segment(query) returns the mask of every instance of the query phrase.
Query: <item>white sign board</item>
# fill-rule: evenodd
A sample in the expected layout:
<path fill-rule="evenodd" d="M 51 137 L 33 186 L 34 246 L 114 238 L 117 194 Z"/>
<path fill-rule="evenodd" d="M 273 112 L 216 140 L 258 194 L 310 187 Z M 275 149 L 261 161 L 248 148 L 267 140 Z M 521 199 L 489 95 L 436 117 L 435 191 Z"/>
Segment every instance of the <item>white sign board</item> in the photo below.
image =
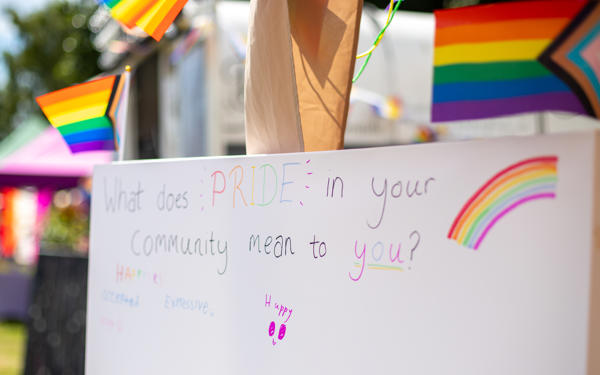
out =
<path fill-rule="evenodd" d="M 94 172 L 88 296 L 86 374 L 306 374 L 317 373 L 372 374 L 395 373 L 422 374 L 589 374 L 595 360 L 590 354 L 598 338 L 593 312 L 599 296 L 593 232 L 597 140 L 594 133 L 285 155 L 131 162 L 99 167 Z"/>

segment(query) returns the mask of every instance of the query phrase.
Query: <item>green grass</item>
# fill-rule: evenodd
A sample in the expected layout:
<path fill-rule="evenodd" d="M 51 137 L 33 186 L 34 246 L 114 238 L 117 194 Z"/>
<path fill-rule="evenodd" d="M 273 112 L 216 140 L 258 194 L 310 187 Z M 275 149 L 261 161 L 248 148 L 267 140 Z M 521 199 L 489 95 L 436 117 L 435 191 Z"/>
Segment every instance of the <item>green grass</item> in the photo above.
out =
<path fill-rule="evenodd" d="M 22 373 L 25 353 L 26 329 L 24 325 L 19 323 L 10 323 L 0 322 L 0 375 L 17 375 Z"/>

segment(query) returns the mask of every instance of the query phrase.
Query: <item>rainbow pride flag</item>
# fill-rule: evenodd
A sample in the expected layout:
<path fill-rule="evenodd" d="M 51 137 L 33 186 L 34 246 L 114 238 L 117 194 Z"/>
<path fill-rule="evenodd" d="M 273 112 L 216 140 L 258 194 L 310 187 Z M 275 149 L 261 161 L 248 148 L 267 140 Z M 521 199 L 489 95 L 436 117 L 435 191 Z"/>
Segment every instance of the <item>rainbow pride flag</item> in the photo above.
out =
<path fill-rule="evenodd" d="M 160 41 L 167 29 L 175 19 L 187 2 L 187 0 L 99 0 L 109 8 L 113 17 L 127 27 L 132 28 L 138 26 L 157 41 Z"/>
<path fill-rule="evenodd" d="M 436 25 L 434 56 L 434 75 L 432 121 L 436 122 L 493 117 L 534 111 L 564 111 L 582 114 L 587 112 L 578 98 L 567 85 L 539 62 L 538 58 L 542 53 L 582 9 L 586 2 L 579 0 L 555 0 L 551 1 L 531 1 L 503 3 L 435 11 Z"/>
<path fill-rule="evenodd" d="M 578 15 L 563 31 L 540 57 L 540 61 L 556 75 L 562 78 L 571 88 L 580 100 L 590 116 L 600 118 L 600 3 L 595 0 L 586 5 Z"/>
<path fill-rule="evenodd" d="M 99 150 L 113 150 L 117 149 L 116 136 L 116 118 L 125 79 L 120 75 L 113 75 L 69 87 L 40 96 L 35 99 L 51 124 L 61 133 L 72 153 Z"/>
<path fill-rule="evenodd" d="M 556 197 L 557 174 L 557 164 L 558 158 L 554 156 L 541 156 L 520 161 L 509 166 L 497 173 L 476 191 L 464 205 L 454 221 L 448 233 L 448 238 L 453 239 L 458 243 L 472 249 L 477 250 L 488 233 L 500 219 L 521 205 L 538 199 L 552 199 Z"/>

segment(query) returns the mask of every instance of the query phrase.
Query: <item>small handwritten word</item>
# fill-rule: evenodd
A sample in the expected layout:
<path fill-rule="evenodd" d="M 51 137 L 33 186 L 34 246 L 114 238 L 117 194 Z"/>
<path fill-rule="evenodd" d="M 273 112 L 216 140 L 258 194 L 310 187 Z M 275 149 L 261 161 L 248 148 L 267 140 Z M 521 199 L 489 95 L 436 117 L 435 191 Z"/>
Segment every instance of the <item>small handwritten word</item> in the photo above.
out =
<path fill-rule="evenodd" d="M 290 308 L 279 303 L 275 302 L 274 301 L 273 306 L 276 311 L 277 315 L 281 318 L 285 318 L 286 314 L 288 314 L 287 318 L 284 323 L 288 322 L 292 315 L 293 310 Z M 270 294 L 266 294 L 265 297 L 265 307 L 271 307 L 271 301 L 272 299 Z"/>
<path fill-rule="evenodd" d="M 110 290 L 105 289 L 102 293 L 102 298 L 104 301 L 119 305 L 123 305 L 131 307 L 139 307 L 140 301 L 139 295 L 133 296 L 121 292 L 117 292 Z"/>
<path fill-rule="evenodd" d="M 354 263 L 354 267 L 360 269 L 357 275 L 353 277 L 352 272 L 349 272 L 349 276 L 352 281 L 359 281 L 363 276 L 366 268 L 375 270 L 396 271 L 405 271 L 400 265 L 407 262 L 409 270 L 414 258 L 414 254 L 420 243 L 421 239 L 419 232 L 415 230 L 409 236 L 409 241 L 411 241 L 411 245 L 409 250 L 402 252 L 402 243 L 390 243 L 389 248 L 389 263 L 384 263 L 384 255 L 386 247 L 383 242 L 379 241 L 372 245 L 371 250 L 371 259 L 375 262 L 369 263 L 366 262 L 367 256 L 367 244 L 364 242 L 361 251 L 357 241 L 355 241 L 354 254 L 357 259 Z M 401 260 L 401 253 L 406 257 Z"/>
<path fill-rule="evenodd" d="M 109 329 L 117 331 L 120 334 L 123 330 L 121 321 L 102 316 L 100 319 L 100 324 L 105 327 Z"/>
<path fill-rule="evenodd" d="M 338 176 L 334 177 L 328 177 L 326 191 L 326 197 L 329 197 L 334 198 L 336 190 L 336 186 L 339 186 L 338 192 L 338 196 L 341 198 L 345 197 L 344 196 L 344 182 L 342 178 Z"/>
<path fill-rule="evenodd" d="M 312 247 L 313 258 L 316 259 L 322 258 L 326 256 L 327 252 L 327 247 L 325 242 L 323 241 L 318 241 L 315 234 L 314 236 L 313 234 L 313 241 L 309 242 L 309 243 Z"/>
<path fill-rule="evenodd" d="M 295 253 L 292 248 L 292 241 L 291 237 L 285 237 L 282 235 L 278 235 L 276 236 L 263 236 L 264 240 L 262 247 L 263 251 L 266 255 L 270 255 L 272 253 L 275 258 L 279 258 L 285 255 L 287 256 L 289 250 L 290 255 L 294 255 Z M 259 253 L 261 253 L 261 246 L 260 235 L 256 234 L 257 235 L 251 235 L 249 241 L 249 253 L 254 249 Z M 272 252 L 270 247 L 272 244 Z M 275 239 L 275 242 L 272 240 Z"/>
<path fill-rule="evenodd" d="M 189 202 L 187 196 L 188 191 L 178 192 L 173 193 L 167 190 L 167 185 L 165 183 L 157 196 L 157 208 L 161 211 L 167 211 L 187 209 L 189 205 Z"/>
<path fill-rule="evenodd" d="M 405 197 L 409 199 L 423 196 L 429 194 L 429 186 L 436 178 L 430 177 L 424 180 L 418 180 L 412 181 L 408 180 L 404 181 L 399 180 L 392 185 L 389 191 L 389 195 L 393 198 L 397 199 L 401 197 L 404 192 Z M 381 187 L 376 187 L 375 178 L 374 176 L 371 181 L 371 188 L 372 192 L 375 196 L 383 199 L 382 206 L 378 218 L 374 221 L 367 220 L 367 226 L 372 229 L 378 228 L 381 224 L 383 220 L 388 200 L 388 182 L 387 178 L 384 179 L 383 184 L 379 185 Z M 423 185 L 421 189 L 419 189 L 419 184 Z"/>
<path fill-rule="evenodd" d="M 204 315 L 210 314 L 211 318 L 215 314 L 209 310 L 209 305 L 207 301 L 202 300 L 171 296 L 166 293 L 164 303 L 164 308 L 168 310 L 180 310 L 195 311 L 199 312 Z"/>
<path fill-rule="evenodd" d="M 162 279 L 161 275 L 155 272 L 148 272 L 139 268 L 126 266 L 118 264 L 116 266 L 116 282 L 119 283 L 141 281 L 145 281 L 150 282 L 156 285 L 160 285 L 162 283 Z"/>
<path fill-rule="evenodd" d="M 287 319 L 280 325 L 277 337 L 279 342 L 285 337 L 287 329 L 287 323 L 292 315 L 292 309 L 277 302 L 273 302 L 273 307 L 271 304 L 272 299 L 270 294 L 266 293 L 265 296 L 265 307 L 267 308 L 274 307 L 277 317 L 283 319 L 288 313 Z M 271 321 L 268 327 L 268 333 L 272 340 L 272 345 L 275 346 L 277 342 L 275 341 L 275 337 L 276 325 L 275 321 Z"/>
<path fill-rule="evenodd" d="M 222 275 L 226 272 L 228 264 L 228 244 L 227 240 L 223 240 L 223 246 L 221 246 L 221 240 L 215 240 L 213 232 L 210 233 L 210 238 L 202 240 L 201 238 L 184 236 L 179 234 L 166 234 L 162 233 L 156 234 L 144 234 L 139 230 L 135 230 L 132 234 L 130 241 L 130 249 L 133 254 L 137 256 L 145 255 L 147 257 L 161 253 L 167 255 L 184 255 L 191 256 L 193 255 L 203 257 L 208 255 L 213 256 L 219 255 L 224 257 L 222 269 L 217 266 L 217 274 Z"/>
<path fill-rule="evenodd" d="M 105 177 L 103 181 L 104 189 L 105 212 L 114 213 L 119 211 L 123 211 L 132 213 L 140 211 L 142 209 L 141 198 L 144 191 L 140 182 L 138 182 L 136 188 L 127 189 L 123 188 L 123 184 L 121 179 L 117 178 L 110 184 Z"/>
<path fill-rule="evenodd" d="M 294 175 L 299 176 L 302 174 L 296 169 L 301 168 L 302 163 L 298 162 L 288 162 L 276 167 L 270 164 L 266 163 L 259 166 L 250 166 L 250 168 L 237 165 L 227 172 L 216 170 L 210 175 L 212 179 L 212 208 L 217 205 L 218 197 L 224 194 L 229 190 L 231 193 L 231 200 L 233 208 L 244 206 L 254 206 L 263 207 L 268 206 L 274 203 L 291 203 L 295 201 L 289 194 L 288 189 L 297 182 L 293 179 Z M 310 188 L 307 184 L 305 188 Z"/>

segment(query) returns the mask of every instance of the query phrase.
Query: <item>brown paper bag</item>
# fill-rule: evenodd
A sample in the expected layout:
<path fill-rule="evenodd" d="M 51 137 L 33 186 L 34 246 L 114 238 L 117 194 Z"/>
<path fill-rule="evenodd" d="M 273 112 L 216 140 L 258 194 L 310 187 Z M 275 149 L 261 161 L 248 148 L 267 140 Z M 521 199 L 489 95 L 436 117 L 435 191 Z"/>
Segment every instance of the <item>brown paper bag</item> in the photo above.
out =
<path fill-rule="evenodd" d="M 343 149 L 345 130 L 363 0 L 251 0 L 251 12 L 246 73 L 246 139 L 248 153 L 261 153 Z M 288 17 L 282 16 L 284 10 L 288 12 Z"/>
<path fill-rule="evenodd" d="M 250 4 L 250 15 L 245 73 L 245 107 L 246 149 L 248 154 L 267 153 L 298 152 L 304 151 L 293 63 L 287 2 L 283 0 L 252 0 Z"/>
<path fill-rule="evenodd" d="M 293 44 L 294 65 L 300 114 L 304 139 L 305 151 L 343 149 L 350 94 L 355 63 L 359 29 L 363 0 L 288 0 Z"/>

